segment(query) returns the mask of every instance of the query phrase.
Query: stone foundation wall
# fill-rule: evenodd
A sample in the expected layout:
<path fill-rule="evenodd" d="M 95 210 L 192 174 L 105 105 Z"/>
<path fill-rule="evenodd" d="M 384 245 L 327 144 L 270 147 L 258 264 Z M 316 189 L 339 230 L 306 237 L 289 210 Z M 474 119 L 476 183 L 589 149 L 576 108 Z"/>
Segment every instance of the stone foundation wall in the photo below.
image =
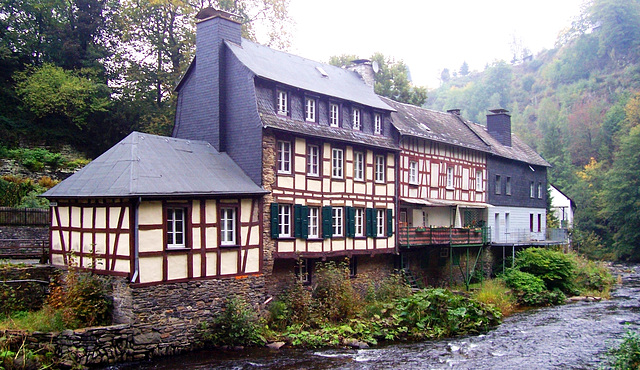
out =
<path fill-rule="evenodd" d="M 21 239 L 42 240 L 49 241 L 49 227 L 38 227 L 16 226 L 2 226 L 0 229 L 0 239 Z"/>
<path fill-rule="evenodd" d="M 28 266 L 22 267 L 0 268 L 0 297 L 4 301 L 0 302 L 0 307 L 8 305 L 7 309 L 33 310 L 37 310 L 42 307 L 49 293 L 49 284 L 54 280 L 58 270 L 51 266 L 44 265 L 42 266 Z M 8 299 L 14 300 L 10 303 Z"/>
<path fill-rule="evenodd" d="M 265 298 L 264 287 L 264 275 L 223 279 L 217 279 L 132 287 L 123 278 L 103 277 L 113 283 L 114 325 L 73 330 L 66 330 L 61 333 L 29 333 L 17 331 L 0 331 L 0 337 L 5 335 L 19 348 L 23 343 L 32 350 L 45 349 L 54 353 L 68 366 L 104 364 L 147 359 L 158 356 L 172 355 L 200 348 L 203 344 L 198 333 L 201 324 L 210 320 L 223 309 L 227 297 L 239 296 L 252 305 L 257 312 L 262 311 Z"/>

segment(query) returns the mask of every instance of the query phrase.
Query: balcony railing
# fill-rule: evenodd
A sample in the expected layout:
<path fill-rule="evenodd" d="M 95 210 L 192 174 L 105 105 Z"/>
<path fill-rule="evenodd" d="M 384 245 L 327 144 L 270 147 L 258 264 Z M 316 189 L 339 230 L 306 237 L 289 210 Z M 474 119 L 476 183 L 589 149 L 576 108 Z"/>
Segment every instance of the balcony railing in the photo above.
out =
<path fill-rule="evenodd" d="M 442 245 L 479 245 L 484 244 L 489 241 L 488 238 L 490 234 L 487 227 L 477 228 L 459 228 L 437 227 L 399 227 L 399 245 L 408 247 L 417 246 Z"/>

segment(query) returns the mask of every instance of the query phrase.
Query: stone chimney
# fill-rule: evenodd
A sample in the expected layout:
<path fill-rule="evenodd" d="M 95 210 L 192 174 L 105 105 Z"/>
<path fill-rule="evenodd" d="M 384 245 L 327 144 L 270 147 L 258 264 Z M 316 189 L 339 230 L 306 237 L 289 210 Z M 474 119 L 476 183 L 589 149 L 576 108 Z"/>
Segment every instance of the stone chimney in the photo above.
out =
<path fill-rule="evenodd" d="M 351 64 L 346 67 L 346 69 L 356 72 L 362 78 L 365 83 L 373 89 L 375 82 L 375 73 L 378 72 L 373 69 L 377 69 L 377 62 L 374 68 L 374 62 L 367 59 L 359 59 L 351 61 Z"/>
<path fill-rule="evenodd" d="M 491 136 L 498 140 L 502 144 L 509 147 L 512 145 L 511 138 L 511 117 L 508 113 L 508 110 L 502 109 L 494 109 L 490 110 L 491 114 L 487 115 L 487 130 Z"/>
<path fill-rule="evenodd" d="M 222 151 L 221 144 L 221 122 L 223 122 L 222 101 L 224 61 L 224 40 L 239 44 L 241 43 L 241 23 L 234 14 L 208 7 L 202 10 L 196 15 L 196 47 L 195 70 L 196 92 L 193 97 L 197 111 L 193 119 L 197 120 L 197 124 L 193 125 L 193 132 L 186 133 L 188 139 L 205 140 L 214 146 L 218 151 Z"/>

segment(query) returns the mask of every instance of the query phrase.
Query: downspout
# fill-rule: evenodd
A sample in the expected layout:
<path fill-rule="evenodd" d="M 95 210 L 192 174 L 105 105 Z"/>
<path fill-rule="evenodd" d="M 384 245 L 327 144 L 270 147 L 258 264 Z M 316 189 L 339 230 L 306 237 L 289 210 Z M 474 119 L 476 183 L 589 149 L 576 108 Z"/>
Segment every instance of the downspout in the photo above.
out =
<path fill-rule="evenodd" d="M 134 209 L 134 273 L 131 279 L 131 283 L 135 283 L 137 281 L 139 273 L 139 206 L 141 202 L 141 197 L 138 197 L 135 202 Z"/>

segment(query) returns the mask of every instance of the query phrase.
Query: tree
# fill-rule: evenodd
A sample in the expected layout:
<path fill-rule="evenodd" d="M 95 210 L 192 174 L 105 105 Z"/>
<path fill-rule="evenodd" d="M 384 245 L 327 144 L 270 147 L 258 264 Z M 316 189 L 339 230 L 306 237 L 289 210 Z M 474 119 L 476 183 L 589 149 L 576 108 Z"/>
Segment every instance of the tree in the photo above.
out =
<path fill-rule="evenodd" d="M 467 76 L 469 73 L 469 67 L 467 62 L 465 61 L 464 61 L 460 68 L 459 73 L 462 76 Z"/>
<path fill-rule="evenodd" d="M 402 61 L 397 62 L 392 58 L 387 58 L 381 53 L 376 53 L 369 59 L 379 65 L 379 70 L 375 75 L 375 82 L 374 91 L 379 95 L 384 96 L 399 102 L 421 106 L 425 103 L 427 96 L 426 87 L 416 86 L 411 83 L 409 76 L 409 70 L 406 64 Z M 361 59 L 354 55 L 330 56 L 329 63 L 336 66 L 343 67 L 347 66 L 354 60 Z"/>
<path fill-rule="evenodd" d="M 26 107 L 39 119 L 49 115 L 55 115 L 63 117 L 69 122 L 80 128 L 86 126 L 88 116 L 96 112 L 106 112 L 110 102 L 109 96 L 110 92 L 107 86 L 93 81 L 79 72 L 71 72 L 49 64 L 44 65 L 24 73 L 18 73 L 17 78 L 16 91 L 23 100 Z"/>
<path fill-rule="evenodd" d="M 613 231 L 614 246 L 619 257 L 640 261 L 640 154 L 640 126 L 635 126 L 630 129 L 629 134 L 621 139 L 620 149 L 616 156 L 612 167 L 608 174 L 602 194 L 604 205 L 601 213 L 604 218 L 608 219 Z"/>
<path fill-rule="evenodd" d="M 444 84 L 450 81 L 451 77 L 450 72 L 448 68 L 444 68 L 441 73 L 440 76 L 441 83 Z"/>
<path fill-rule="evenodd" d="M 597 35 L 600 42 L 599 55 L 608 55 L 613 61 L 620 62 L 624 64 L 637 61 L 640 57 L 640 1 L 636 0 L 595 0 L 590 10 L 591 19 L 591 23 L 600 27 Z"/>

